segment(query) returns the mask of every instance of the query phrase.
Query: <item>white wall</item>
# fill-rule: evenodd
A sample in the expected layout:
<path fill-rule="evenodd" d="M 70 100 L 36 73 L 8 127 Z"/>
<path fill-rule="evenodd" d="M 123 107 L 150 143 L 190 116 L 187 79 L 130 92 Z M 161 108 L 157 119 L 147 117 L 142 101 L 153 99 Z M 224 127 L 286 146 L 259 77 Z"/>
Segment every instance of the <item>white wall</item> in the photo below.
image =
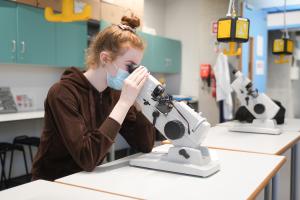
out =
<path fill-rule="evenodd" d="M 59 68 L 54 68 L 42 66 L 35 66 L 4 64 L 0 64 L 0 87 L 4 86 L 8 86 L 12 89 L 13 95 L 20 94 L 28 94 L 33 100 L 34 105 L 34 109 L 40 110 L 44 108 L 43 103 L 49 89 L 52 84 L 59 80 L 60 76 L 65 69 Z M 0 122 L 0 142 L 12 142 L 14 137 L 21 135 L 36 136 L 40 136 L 42 130 L 43 124 L 43 119 L 34 119 L 32 120 L 25 120 L 9 122 Z M 25 169 L 24 167 L 22 154 L 16 152 L 14 160 L 12 176 L 17 176 L 25 174 Z M 29 153 L 26 147 L 27 154 L 27 158 L 29 169 L 31 169 L 31 163 Z M 7 173 L 8 171 L 8 162 L 7 163 Z M 35 153 L 36 148 L 33 148 Z"/>
<path fill-rule="evenodd" d="M 165 35 L 165 11 L 166 7 L 165 4 L 165 0 L 145 0 L 144 3 L 144 26 L 151 28 L 154 28 L 156 31 L 157 35 Z"/>
<path fill-rule="evenodd" d="M 276 29 L 280 29 L 277 27 L 281 27 L 284 28 L 284 13 L 280 12 L 281 13 L 268 13 L 267 18 L 267 25 L 269 29 L 275 27 Z M 294 26 L 298 28 L 300 23 L 300 11 L 291 11 L 286 13 L 286 25 L 291 27 Z"/>
<path fill-rule="evenodd" d="M 292 92 L 292 83 L 290 79 L 289 80 L 290 67 L 290 63 L 282 64 L 276 64 L 275 65 L 274 60 L 280 58 L 277 56 L 273 55 L 271 51 L 272 49 L 273 40 L 276 38 L 280 38 L 283 34 L 279 31 L 271 31 L 270 33 L 269 31 L 268 54 L 268 61 L 269 65 L 268 69 L 267 86 L 267 94 L 272 98 L 281 102 L 286 109 L 286 117 L 293 118 L 294 116 L 294 108 L 293 104 L 294 96 Z M 291 60 L 290 56 L 285 58 Z"/>
<path fill-rule="evenodd" d="M 201 90 L 201 82 L 199 79 L 199 65 L 202 63 L 208 63 L 214 66 L 216 55 L 213 50 L 213 44 L 215 36 L 210 33 L 211 27 L 211 22 L 225 16 L 228 2 L 227 0 L 191 0 L 187 1 L 175 0 L 166 0 L 165 35 L 172 38 L 178 39 L 182 41 L 182 66 L 181 75 L 177 75 L 180 80 L 180 94 L 194 96 L 198 97 L 199 103 L 199 109 L 212 125 L 218 123 L 219 116 L 217 106 L 215 101 L 208 92 Z"/>
<path fill-rule="evenodd" d="M 272 49 L 273 40 L 276 38 L 280 38 L 282 35 L 281 31 L 269 31 L 268 42 L 268 62 L 269 66 L 268 66 L 267 89 L 267 93 L 272 99 L 279 100 L 286 109 L 286 118 L 292 118 L 300 116 L 298 100 L 299 94 L 299 86 L 297 89 L 297 85 L 300 85 L 298 81 L 291 81 L 289 77 L 290 69 L 291 65 L 290 63 L 282 64 L 275 64 L 274 61 L 275 58 L 278 59 L 278 56 L 274 56 L 271 51 Z M 287 157 L 287 161 L 283 167 L 279 170 L 280 184 L 279 199 L 288 199 L 290 193 L 289 188 L 290 190 L 290 163 L 291 155 L 290 157 L 291 150 L 288 151 L 283 154 Z M 290 34 L 291 38 L 294 38 L 294 34 Z M 285 57 L 290 60 L 291 60 L 291 57 Z"/>
<path fill-rule="evenodd" d="M 275 7 L 283 7 L 284 5 L 284 0 L 247 0 L 247 2 L 254 6 L 258 9 L 261 9 Z M 300 1 L 298 0 L 287 0 L 286 2 L 287 6 L 298 6 L 300 5 Z"/>

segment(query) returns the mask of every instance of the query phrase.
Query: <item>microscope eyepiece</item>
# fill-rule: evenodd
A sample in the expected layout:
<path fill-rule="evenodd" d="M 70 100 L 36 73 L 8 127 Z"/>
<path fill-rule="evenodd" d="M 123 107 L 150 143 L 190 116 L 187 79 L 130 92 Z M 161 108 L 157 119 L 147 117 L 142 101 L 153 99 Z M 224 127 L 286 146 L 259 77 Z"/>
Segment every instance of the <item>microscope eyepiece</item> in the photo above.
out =
<path fill-rule="evenodd" d="M 245 87 L 247 90 L 251 89 L 253 85 L 252 82 L 249 82 Z"/>
<path fill-rule="evenodd" d="M 157 98 L 157 97 L 162 95 L 163 94 L 165 90 L 163 86 L 159 85 L 157 85 L 155 89 L 154 89 L 152 93 L 152 97 Z"/>
<path fill-rule="evenodd" d="M 128 70 L 128 71 L 130 74 L 141 65 L 133 64 L 129 64 L 128 66 L 127 64 Z"/>
<path fill-rule="evenodd" d="M 239 70 L 234 69 L 233 68 L 232 73 L 235 75 L 238 71 Z"/>

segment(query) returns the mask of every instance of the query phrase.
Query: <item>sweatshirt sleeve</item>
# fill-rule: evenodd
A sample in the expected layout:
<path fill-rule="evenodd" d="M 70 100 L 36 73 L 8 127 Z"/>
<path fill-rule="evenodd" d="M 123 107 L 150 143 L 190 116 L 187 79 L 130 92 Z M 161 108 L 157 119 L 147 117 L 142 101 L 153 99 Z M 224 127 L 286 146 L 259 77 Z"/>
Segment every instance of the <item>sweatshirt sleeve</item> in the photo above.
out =
<path fill-rule="evenodd" d="M 154 145 L 155 140 L 156 130 L 154 127 L 141 112 L 136 111 L 135 107 L 131 107 L 123 123 L 121 128 L 120 133 L 131 147 L 141 152 L 147 153 L 151 151 Z"/>
<path fill-rule="evenodd" d="M 120 129 L 120 124 L 111 118 L 107 118 L 100 126 L 97 130 L 89 130 L 84 121 L 82 114 L 80 113 L 78 104 L 76 98 L 65 88 L 61 86 L 50 88 L 46 102 L 48 104 L 51 115 L 58 133 L 62 139 L 64 144 L 74 160 L 84 171 L 92 171 L 100 162 L 104 158 Z"/>

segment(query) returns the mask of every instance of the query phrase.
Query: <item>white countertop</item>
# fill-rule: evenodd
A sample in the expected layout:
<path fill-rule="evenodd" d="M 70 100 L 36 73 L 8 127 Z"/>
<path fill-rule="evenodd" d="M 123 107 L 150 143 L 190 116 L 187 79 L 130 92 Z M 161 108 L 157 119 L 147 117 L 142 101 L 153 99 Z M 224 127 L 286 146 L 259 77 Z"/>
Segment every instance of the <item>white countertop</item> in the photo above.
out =
<path fill-rule="evenodd" d="M 285 120 L 284 124 L 278 125 L 277 126 L 277 127 L 282 129 L 284 131 L 296 131 L 300 132 L 300 119 L 292 118 L 289 118 L 285 119 Z M 232 121 L 230 121 L 222 123 L 217 124 L 217 126 L 231 127 L 235 124 L 240 123 L 236 120 Z"/>
<path fill-rule="evenodd" d="M 32 182 L 15 187 L 0 192 L 0 199 L 3 200 L 81 200 L 85 199 L 90 200 L 129 200 L 133 198 L 128 198 L 117 195 L 96 191 L 91 190 L 63 184 L 52 182 L 41 180 L 36 181 Z"/>
<path fill-rule="evenodd" d="M 81 172 L 56 180 L 57 182 L 75 185 L 96 190 L 102 190 L 145 199 L 170 199 L 174 200 L 179 199 L 193 199 L 216 200 L 224 199 L 237 200 L 255 198 L 260 191 L 264 188 L 284 163 L 285 159 L 283 156 L 268 155 L 242 152 L 213 149 L 211 152 L 218 155 L 221 163 L 221 170 L 212 176 L 205 178 L 172 173 L 134 167 L 128 165 L 130 158 L 138 156 L 136 155 L 99 166 L 92 172 Z M 154 148 L 154 151 L 167 151 L 170 145 L 165 145 Z"/>
<path fill-rule="evenodd" d="M 32 119 L 43 118 L 45 113 L 43 110 L 42 111 L 38 111 L 22 112 L 12 113 L 4 114 L 0 114 L 0 122 L 14 121 L 21 120 Z"/>
<path fill-rule="evenodd" d="M 221 126 L 216 126 L 211 128 L 204 141 L 202 145 L 212 148 L 225 149 L 230 150 L 252 152 L 278 155 L 280 155 L 290 148 L 300 140 L 300 132 L 294 131 L 283 131 L 283 133 L 279 135 L 257 134 L 252 133 L 248 133 L 232 132 L 228 130 L 228 126 L 223 125 Z"/>

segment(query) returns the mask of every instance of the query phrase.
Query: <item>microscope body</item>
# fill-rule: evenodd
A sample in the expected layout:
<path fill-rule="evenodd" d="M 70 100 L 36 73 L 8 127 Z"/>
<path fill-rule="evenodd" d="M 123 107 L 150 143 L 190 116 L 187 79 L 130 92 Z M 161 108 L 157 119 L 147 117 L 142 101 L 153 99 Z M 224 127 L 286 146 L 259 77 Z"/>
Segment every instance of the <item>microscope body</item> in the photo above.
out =
<path fill-rule="evenodd" d="M 156 80 L 153 76 L 149 75 L 149 77 L 137 98 L 137 102 L 141 108 L 144 115 L 155 127 L 162 134 L 174 145 L 168 149 L 168 153 L 159 154 L 154 152 L 141 156 L 142 157 L 130 161 L 131 165 L 174 172 L 206 177 L 218 171 L 220 167 L 219 162 L 212 160 L 210 153 L 207 147 L 202 147 L 201 144 L 210 129 L 210 125 L 205 118 L 184 103 L 173 100 L 172 97 L 165 94 L 164 89 L 158 80 Z"/>
<path fill-rule="evenodd" d="M 280 134 L 280 130 L 275 128 L 276 124 L 272 118 L 276 115 L 279 110 L 279 106 L 270 99 L 267 95 L 263 93 L 259 93 L 257 89 L 253 89 L 253 83 L 239 71 L 235 71 L 234 74 L 236 79 L 232 82 L 231 87 L 236 93 L 237 97 L 241 103 L 241 105 L 245 106 L 250 113 L 256 118 L 251 125 L 244 124 L 244 125 L 240 124 L 239 126 L 235 126 L 231 131 L 246 132 L 262 133 L 269 134 Z"/>

